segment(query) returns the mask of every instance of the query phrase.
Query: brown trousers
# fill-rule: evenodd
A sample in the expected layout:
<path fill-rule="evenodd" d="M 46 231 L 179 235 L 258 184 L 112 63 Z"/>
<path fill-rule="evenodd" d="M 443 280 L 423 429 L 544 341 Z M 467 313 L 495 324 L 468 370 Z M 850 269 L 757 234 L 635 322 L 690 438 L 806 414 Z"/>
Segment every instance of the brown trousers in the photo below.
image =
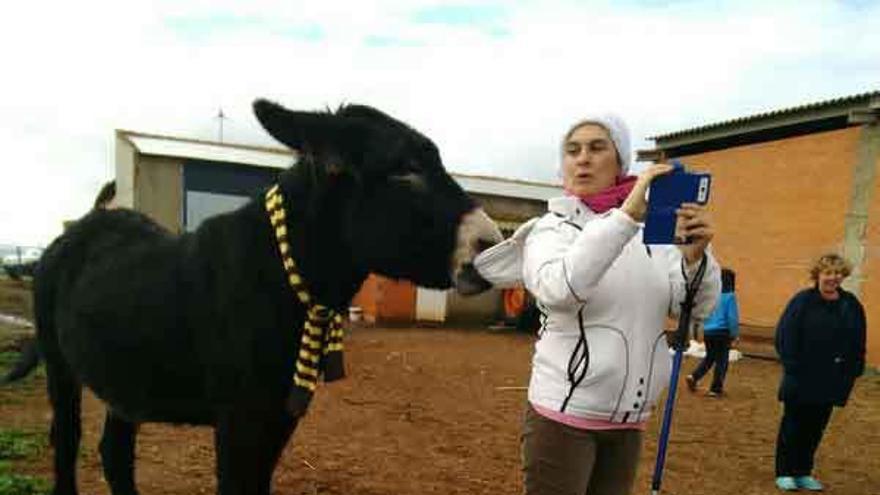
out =
<path fill-rule="evenodd" d="M 527 408 L 522 439 L 522 454 L 525 495 L 630 495 L 633 486 L 641 450 L 642 432 L 634 429 L 620 430 L 581 430 L 548 419 L 535 412 L 529 403 Z"/>

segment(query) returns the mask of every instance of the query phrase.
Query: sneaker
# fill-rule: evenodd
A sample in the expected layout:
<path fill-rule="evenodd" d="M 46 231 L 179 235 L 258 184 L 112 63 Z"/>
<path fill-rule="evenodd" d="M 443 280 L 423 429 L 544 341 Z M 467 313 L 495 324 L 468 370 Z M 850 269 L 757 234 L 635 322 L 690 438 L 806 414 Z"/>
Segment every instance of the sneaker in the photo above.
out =
<path fill-rule="evenodd" d="M 723 392 L 718 391 L 708 390 L 705 395 L 708 397 L 715 398 L 720 398 L 724 395 Z"/>
<path fill-rule="evenodd" d="M 693 376 L 691 375 L 687 375 L 685 379 L 685 382 L 687 387 L 690 392 L 695 392 L 697 388 L 697 383 Z"/>
<path fill-rule="evenodd" d="M 798 486 L 794 477 L 788 476 L 781 476 L 777 477 L 775 483 L 778 488 L 783 491 L 798 491 Z"/>
<path fill-rule="evenodd" d="M 801 476 L 795 478 L 795 482 L 798 487 L 806 490 L 813 491 L 822 491 L 824 488 L 822 484 L 815 478 L 811 476 Z"/>

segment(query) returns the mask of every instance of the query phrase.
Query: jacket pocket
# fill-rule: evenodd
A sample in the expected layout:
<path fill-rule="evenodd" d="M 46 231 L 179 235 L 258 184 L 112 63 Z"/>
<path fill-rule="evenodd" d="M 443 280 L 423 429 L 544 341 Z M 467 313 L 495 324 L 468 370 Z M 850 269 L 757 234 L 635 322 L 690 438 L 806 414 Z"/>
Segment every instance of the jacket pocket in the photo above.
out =
<path fill-rule="evenodd" d="M 601 412 L 612 412 L 618 408 L 623 395 L 630 368 L 630 349 L 626 338 L 621 331 L 612 327 L 593 327 L 586 334 L 590 357 L 586 374 L 578 389 L 589 395 L 589 399 L 585 398 L 584 402 L 590 410 Z"/>

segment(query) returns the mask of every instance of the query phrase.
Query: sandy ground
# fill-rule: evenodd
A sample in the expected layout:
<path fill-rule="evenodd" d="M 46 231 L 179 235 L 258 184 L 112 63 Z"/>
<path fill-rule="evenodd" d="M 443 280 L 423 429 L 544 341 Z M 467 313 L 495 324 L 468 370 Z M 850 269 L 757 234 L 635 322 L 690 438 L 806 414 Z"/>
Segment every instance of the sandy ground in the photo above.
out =
<path fill-rule="evenodd" d="M 532 343 L 530 336 L 502 331 L 450 329 L 417 329 L 356 328 L 347 340 L 348 379 L 321 387 L 310 411 L 287 448 L 275 474 L 276 494 L 515 494 L 520 492 L 519 437 Z M 732 365 L 725 399 L 713 399 L 683 391 L 679 397 L 663 488 L 668 494 L 773 494 L 774 443 L 781 408 L 775 397 L 780 370 L 775 362 L 747 359 Z M 817 474 L 834 494 L 880 494 L 880 376 L 862 378 L 848 407 L 836 410 L 817 458 Z M 214 488 L 212 435 L 210 429 L 146 424 L 139 435 L 137 480 L 143 494 L 179 494 L 212 493 Z M 0 390 L 0 427 L 46 431 L 49 413 L 42 379 L 38 377 L 26 383 Z M 102 478 L 97 446 L 104 410 L 100 402 L 87 394 L 84 410 L 84 432 L 80 468 L 81 493 L 109 494 Z M 636 493 L 649 493 L 660 415 L 650 421 Z M 18 472 L 51 476 L 49 451 L 39 458 L 14 464 Z M 684 369 L 692 369 L 697 362 L 688 359 Z"/>

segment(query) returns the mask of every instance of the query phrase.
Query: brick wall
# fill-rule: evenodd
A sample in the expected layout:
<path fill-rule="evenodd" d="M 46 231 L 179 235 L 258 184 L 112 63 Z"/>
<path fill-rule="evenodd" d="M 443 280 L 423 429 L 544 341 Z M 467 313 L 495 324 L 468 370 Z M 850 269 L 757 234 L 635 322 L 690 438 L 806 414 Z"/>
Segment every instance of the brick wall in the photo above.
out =
<path fill-rule="evenodd" d="M 713 250 L 721 263 L 737 272 L 737 290 L 741 316 L 744 324 L 757 326 L 763 335 L 772 335 L 773 328 L 790 296 L 809 283 L 808 269 L 812 260 L 823 252 L 842 248 L 846 212 L 849 205 L 853 175 L 852 171 L 859 139 L 859 127 L 826 132 L 683 157 L 683 161 L 694 169 L 711 171 L 713 178 L 710 207 L 717 229 Z M 875 245 L 880 239 L 875 227 Z"/>

